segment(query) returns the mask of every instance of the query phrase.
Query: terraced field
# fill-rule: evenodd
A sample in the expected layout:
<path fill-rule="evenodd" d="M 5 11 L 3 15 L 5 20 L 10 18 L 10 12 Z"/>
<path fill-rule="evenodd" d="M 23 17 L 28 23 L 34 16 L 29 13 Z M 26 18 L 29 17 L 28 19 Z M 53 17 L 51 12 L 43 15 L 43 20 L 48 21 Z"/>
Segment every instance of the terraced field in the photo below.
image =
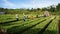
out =
<path fill-rule="evenodd" d="M 22 19 L 23 16 L 19 18 L 19 21 L 16 21 L 15 17 L 12 15 L 8 16 L 10 15 L 5 16 L 1 15 L 0 18 L 0 28 L 1 28 L 9 34 L 58 34 L 59 33 L 58 29 L 59 31 L 58 26 L 58 20 L 59 20 L 58 16 L 54 17 L 56 16 L 49 17 L 45 17 L 35 18 L 33 20 L 29 19 L 26 20 L 28 21 L 23 21 L 23 17 Z M 4 18 L 5 17 L 7 18 Z"/>

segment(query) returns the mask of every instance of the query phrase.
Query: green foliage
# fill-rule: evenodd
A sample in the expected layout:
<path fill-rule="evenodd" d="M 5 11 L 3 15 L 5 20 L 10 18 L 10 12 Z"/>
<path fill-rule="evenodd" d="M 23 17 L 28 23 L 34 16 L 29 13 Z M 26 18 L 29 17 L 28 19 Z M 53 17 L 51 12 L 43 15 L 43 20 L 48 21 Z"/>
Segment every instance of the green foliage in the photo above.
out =
<path fill-rule="evenodd" d="M 5 31 L 8 31 L 10 34 L 15 34 L 17 33 L 24 30 L 23 30 L 28 28 L 29 29 L 23 32 L 23 34 L 37 34 L 39 31 L 41 31 L 42 28 L 44 28 L 46 24 L 49 23 L 49 21 L 51 20 L 52 17 L 40 17 L 40 18 L 35 18 L 32 20 L 31 19 L 27 19 L 27 21 L 23 21 L 24 20 L 16 21 L 16 22 L 6 23 L 6 24 L 3 23 L 3 24 L 0 25 L 1 28 L 3 28 Z M 51 24 L 48 27 L 46 31 L 48 32 L 48 31 L 51 31 L 53 33 L 55 32 L 57 34 L 58 33 L 58 26 L 57 25 L 58 23 L 57 22 L 58 22 L 58 17 L 53 22 L 51 22 Z M 0 15 L 1 18 L 0 18 L 0 20 L 2 20 L 2 23 L 3 21 L 10 21 L 10 18 L 11 18 L 11 21 L 14 19 L 15 19 L 15 15 L 12 14 Z M 19 19 L 24 19 L 22 18 L 23 17 L 22 15 L 19 15 Z M 33 15 L 34 17 L 35 15 Z M 7 20 L 7 18 L 9 19 Z M 38 22 L 39 24 L 37 24 Z M 36 23 L 37 25 L 35 25 Z M 34 24 L 35 26 L 33 26 Z M 5 18 L 5 17 L 7 17 Z M 30 27 L 32 27 L 30 28 Z M 55 30 L 53 31 L 53 30 Z M 46 20 L 45 19 L 46 19 Z M 44 21 L 45 20 L 45 21 Z M 43 22 L 42 22 L 43 21 Z M 40 23 L 39 22 L 40 22 Z M 33 27 L 32 26 L 33 26 Z M 48 31 L 47 31 L 48 30 Z M 55 31 L 56 31 L 56 32 Z M 45 33 L 46 33 L 46 32 Z"/>
<path fill-rule="evenodd" d="M 60 11 L 60 2 L 56 7 L 57 11 Z"/>
<path fill-rule="evenodd" d="M 52 21 L 50 25 L 48 27 L 43 34 L 59 34 L 58 31 L 58 19 L 60 18 L 56 17 L 56 19 Z"/>
<path fill-rule="evenodd" d="M 5 14 L 24 14 L 22 13 L 28 14 L 32 14 L 30 13 L 34 14 L 32 13 L 37 14 L 40 12 L 42 12 L 46 10 L 52 13 L 56 14 L 56 13 L 60 14 L 60 2 L 57 6 L 55 5 L 56 6 L 52 5 L 48 7 L 45 7 L 41 9 L 39 8 L 34 8 L 28 9 L 30 8 L 26 9 L 24 8 L 16 9 L 12 9 L 4 8 L 0 8 L 0 12 L 5 12 Z"/>

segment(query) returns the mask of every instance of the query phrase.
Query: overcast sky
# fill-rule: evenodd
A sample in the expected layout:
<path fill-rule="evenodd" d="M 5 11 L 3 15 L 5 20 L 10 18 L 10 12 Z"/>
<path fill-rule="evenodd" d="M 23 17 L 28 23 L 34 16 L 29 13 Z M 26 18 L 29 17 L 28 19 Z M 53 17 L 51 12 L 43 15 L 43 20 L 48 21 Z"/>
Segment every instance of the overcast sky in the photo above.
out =
<path fill-rule="evenodd" d="M 60 3 L 60 0 L 0 0 L 0 7 L 7 8 L 39 8 L 46 7 L 52 5 L 58 5 L 56 4 Z"/>

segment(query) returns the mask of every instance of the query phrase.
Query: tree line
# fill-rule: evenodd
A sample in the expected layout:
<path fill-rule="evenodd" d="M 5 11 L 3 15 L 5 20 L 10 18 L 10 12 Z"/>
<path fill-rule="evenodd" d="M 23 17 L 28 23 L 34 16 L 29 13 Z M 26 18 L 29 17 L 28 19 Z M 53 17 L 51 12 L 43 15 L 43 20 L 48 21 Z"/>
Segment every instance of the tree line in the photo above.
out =
<path fill-rule="evenodd" d="M 27 9 L 23 8 L 17 9 L 12 9 L 4 8 L 0 7 L 0 12 L 5 12 L 5 14 L 13 14 L 20 13 L 18 14 L 27 13 L 34 12 L 45 11 L 46 10 L 50 12 L 59 12 L 60 14 L 60 2 L 58 5 L 54 6 L 54 5 L 47 7 L 40 9 L 42 8 L 38 8 L 34 9 L 35 8 Z"/>

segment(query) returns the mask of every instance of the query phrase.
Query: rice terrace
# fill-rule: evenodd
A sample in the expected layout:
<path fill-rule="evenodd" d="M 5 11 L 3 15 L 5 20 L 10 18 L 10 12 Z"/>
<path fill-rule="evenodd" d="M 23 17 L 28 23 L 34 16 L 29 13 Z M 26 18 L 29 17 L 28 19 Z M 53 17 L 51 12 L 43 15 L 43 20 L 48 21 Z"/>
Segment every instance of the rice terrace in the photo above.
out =
<path fill-rule="evenodd" d="M 1 4 L 3 3 L 3 1 L 5 2 L 6 5 L 4 6 L 3 5 L 0 5 L 0 34 L 60 34 L 60 2 L 58 2 L 58 3 L 56 2 L 57 4 L 52 4 L 52 5 L 49 5 L 48 1 L 49 2 L 49 0 L 46 0 L 44 1 L 42 0 L 42 1 L 46 3 L 47 2 L 48 3 L 47 5 L 49 5 L 49 6 L 44 6 L 44 4 L 41 2 L 41 0 L 29 0 L 29 1 L 28 0 L 23 0 L 23 1 L 22 0 L 17 0 L 17 1 L 16 0 L 15 1 L 14 0 L 12 1 L 12 0 L 1 0 L 0 2 L 1 2 Z M 14 3 L 17 2 L 18 7 L 15 6 L 16 5 L 12 6 L 12 3 Z M 38 4 L 37 3 L 40 2 L 40 4 L 42 3 L 43 6 L 45 7 L 43 7 Z M 27 3 L 28 5 L 25 6 L 25 5 L 22 5 L 23 3 L 25 4 Z M 19 6 L 18 4 L 19 4 L 20 1 L 22 4 Z M 32 5 L 30 4 L 28 4 L 32 2 Z M 52 2 L 52 0 L 50 2 L 54 3 L 55 1 L 54 2 Z M 56 1 L 60 1 L 60 0 L 56 0 Z M 36 4 L 34 4 L 36 2 Z M 11 2 L 13 2 L 11 3 Z M 28 2 L 30 2 L 28 3 Z M 22 5 L 22 7 L 21 6 Z M 32 1 L 33 1 L 33 2 Z M 24 3 L 25 2 L 25 3 Z M 34 3 L 33 3 L 34 2 Z M 8 5 L 7 4 L 8 4 Z M 11 6 L 10 6 L 11 5 Z M 36 5 L 36 6 L 35 6 Z M 5 7 L 6 6 L 6 7 Z"/>

